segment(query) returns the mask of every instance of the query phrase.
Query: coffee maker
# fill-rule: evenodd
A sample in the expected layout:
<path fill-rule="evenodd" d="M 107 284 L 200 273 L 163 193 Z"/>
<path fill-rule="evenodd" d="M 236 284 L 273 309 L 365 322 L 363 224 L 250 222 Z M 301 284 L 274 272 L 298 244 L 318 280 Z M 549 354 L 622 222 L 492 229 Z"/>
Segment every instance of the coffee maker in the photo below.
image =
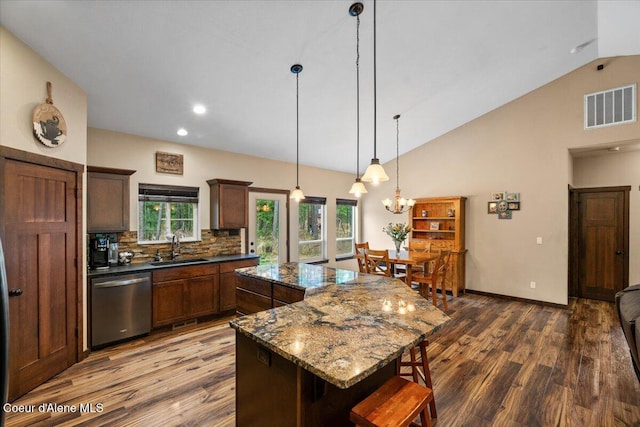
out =
<path fill-rule="evenodd" d="M 89 239 L 89 265 L 90 269 L 105 269 L 112 265 L 117 265 L 118 261 L 118 249 L 117 234 L 92 234 Z"/>
<path fill-rule="evenodd" d="M 109 240 L 107 236 L 97 234 L 89 238 L 89 265 L 90 269 L 104 269 L 109 267 Z"/>

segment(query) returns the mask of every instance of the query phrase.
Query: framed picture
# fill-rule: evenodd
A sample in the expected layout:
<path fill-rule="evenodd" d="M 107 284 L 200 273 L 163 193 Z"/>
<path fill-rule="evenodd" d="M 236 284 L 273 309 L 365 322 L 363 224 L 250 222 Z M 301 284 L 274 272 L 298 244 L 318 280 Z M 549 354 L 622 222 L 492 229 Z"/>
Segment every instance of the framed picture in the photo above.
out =
<path fill-rule="evenodd" d="M 500 219 L 512 219 L 512 211 L 510 210 L 505 210 L 507 211 L 499 212 L 498 217 Z"/>
<path fill-rule="evenodd" d="M 179 154 L 175 154 L 163 152 L 156 152 L 156 172 L 183 175 L 183 171 L 184 161 L 183 155 Z"/>
<path fill-rule="evenodd" d="M 505 193 L 503 192 L 494 192 L 496 193 L 492 193 L 491 198 L 492 201 L 499 201 L 504 199 L 505 195 Z"/>
<path fill-rule="evenodd" d="M 505 193 L 505 200 L 509 202 L 519 202 L 520 198 L 520 197 L 519 193 Z"/>
<path fill-rule="evenodd" d="M 508 209 L 511 210 L 520 210 L 520 202 L 508 202 Z"/>
<path fill-rule="evenodd" d="M 504 200 L 500 200 L 502 201 L 497 202 L 497 208 L 498 212 L 503 212 L 508 210 L 508 202 Z"/>
<path fill-rule="evenodd" d="M 440 230 L 440 223 L 438 222 L 431 222 L 430 225 L 430 230 Z"/>
<path fill-rule="evenodd" d="M 490 202 L 488 202 L 488 212 L 486 213 L 493 214 L 497 214 L 498 210 L 498 206 L 497 208 L 498 202 L 494 201 Z"/>

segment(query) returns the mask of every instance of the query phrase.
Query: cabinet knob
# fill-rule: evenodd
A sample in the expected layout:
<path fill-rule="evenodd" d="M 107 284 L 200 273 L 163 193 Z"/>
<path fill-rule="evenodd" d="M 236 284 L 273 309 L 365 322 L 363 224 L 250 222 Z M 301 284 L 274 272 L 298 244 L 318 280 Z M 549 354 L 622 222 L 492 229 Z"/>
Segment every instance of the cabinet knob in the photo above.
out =
<path fill-rule="evenodd" d="M 22 289 L 18 288 L 16 289 L 10 289 L 8 292 L 9 296 L 12 297 L 18 296 L 22 295 L 23 292 Z"/>
<path fill-rule="evenodd" d="M 622 251 L 616 251 L 616 255 L 622 255 L 625 253 Z"/>

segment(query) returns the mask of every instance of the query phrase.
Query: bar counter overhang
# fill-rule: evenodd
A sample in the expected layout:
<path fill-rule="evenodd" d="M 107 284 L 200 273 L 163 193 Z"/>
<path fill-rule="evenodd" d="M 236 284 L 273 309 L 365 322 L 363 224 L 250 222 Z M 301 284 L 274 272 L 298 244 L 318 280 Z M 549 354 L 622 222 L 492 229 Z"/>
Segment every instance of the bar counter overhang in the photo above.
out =
<path fill-rule="evenodd" d="M 416 345 L 449 321 L 449 317 L 398 279 L 300 263 L 290 263 L 279 265 L 264 265 L 236 270 L 238 275 L 286 286 L 306 292 L 303 301 L 237 318 L 229 323 L 236 331 L 236 426 L 258 425 L 291 426 L 349 425 L 348 416 L 351 407 L 372 392 L 395 372 L 395 361 L 403 352 Z"/>

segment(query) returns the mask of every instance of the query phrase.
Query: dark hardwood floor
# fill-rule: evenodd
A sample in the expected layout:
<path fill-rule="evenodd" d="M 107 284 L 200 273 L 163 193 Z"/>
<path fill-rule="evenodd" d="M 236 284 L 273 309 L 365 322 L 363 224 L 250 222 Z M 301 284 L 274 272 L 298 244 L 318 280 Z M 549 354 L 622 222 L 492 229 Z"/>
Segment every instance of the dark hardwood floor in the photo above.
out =
<path fill-rule="evenodd" d="M 633 371 L 627 345 L 619 325 L 614 304 L 581 299 L 571 299 L 567 310 L 477 295 L 467 294 L 451 300 L 449 313 L 454 320 L 430 338 L 429 357 L 439 418 L 435 426 L 577 426 L 640 426 L 640 384 Z M 158 334 L 93 353 L 84 361 L 75 365 L 17 401 L 13 405 L 35 405 L 34 413 L 9 413 L 6 426 L 44 425 L 177 426 L 234 426 L 234 333 L 228 326 L 228 318 L 169 334 Z M 37 407 L 44 403 L 67 405 L 93 404 L 94 411 L 100 403 L 103 411 L 90 413 L 52 412 L 39 413 Z M 255 426 L 267 425 L 258 421 Z"/>

